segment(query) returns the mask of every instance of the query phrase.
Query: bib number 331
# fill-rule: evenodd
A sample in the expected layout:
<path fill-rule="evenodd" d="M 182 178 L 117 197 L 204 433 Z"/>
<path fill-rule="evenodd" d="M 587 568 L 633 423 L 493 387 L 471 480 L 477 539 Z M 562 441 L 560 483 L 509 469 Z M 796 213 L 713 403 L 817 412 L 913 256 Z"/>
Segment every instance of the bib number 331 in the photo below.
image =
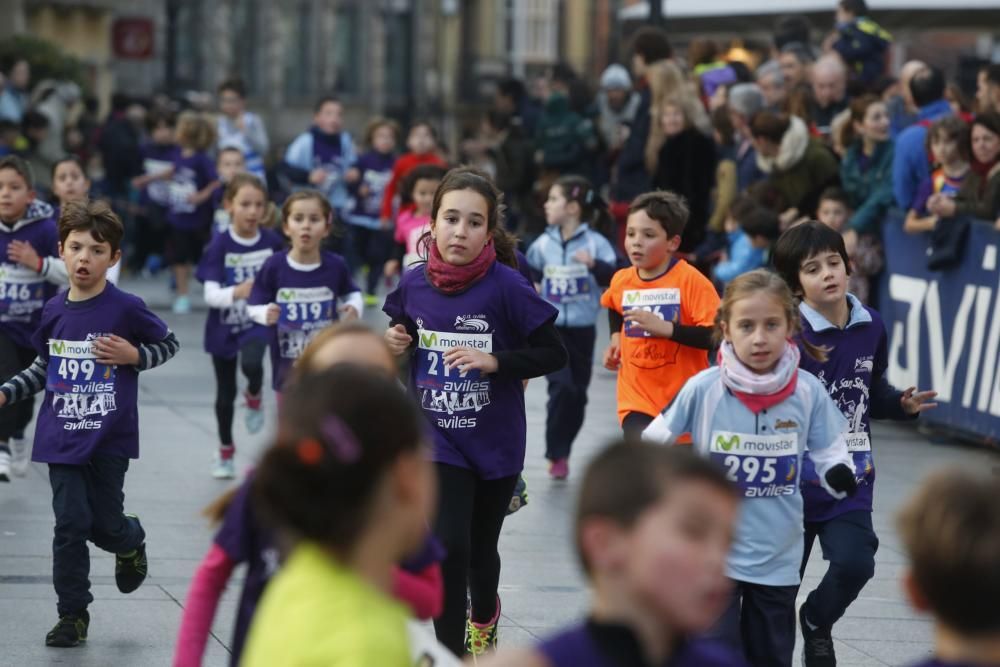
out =
<path fill-rule="evenodd" d="M 798 480 L 798 443 L 796 434 L 784 434 L 770 436 L 717 431 L 711 435 L 710 458 L 723 468 L 728 478 L 740 488 L 745 498 L 754 498 L 793 495 L 797 492 Z"/>

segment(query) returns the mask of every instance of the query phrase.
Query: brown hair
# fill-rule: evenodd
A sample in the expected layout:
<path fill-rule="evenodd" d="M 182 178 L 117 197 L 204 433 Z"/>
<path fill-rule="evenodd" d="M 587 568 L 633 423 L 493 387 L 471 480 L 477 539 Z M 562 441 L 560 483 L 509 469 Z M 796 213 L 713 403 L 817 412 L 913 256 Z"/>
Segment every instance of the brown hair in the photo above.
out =
<path fill-rule="evenodd" d="M 124 233 L 124 228 L 120 219 L 104 201 L 96 200 L 70 201 L 62 207 L 58 225 L 58 230 L 60 245 L 64 244 L 67 238 L 71 232 L 89 232 L 96 241 L 109 243 L 112 255 L 119 250 Z"/>
<path fill-rule="evenodd" d="M 567 202 L 575 202 L 581 209 L 581 221 L 586 223 L 599 232 L 606 235 L 611 235 L 614 223 L 607 206 L 597 190 L 589 180 L 584 177 L 576 175 L 565 175 L 556 180 L 553 186 L 558 186 Z"/>
<path fill-rule="evenodd" d="M 666 139 L 661 127 L 660 118 L 663 103 L 668 100 L 680 107 L 684 113 L 687 127 L 693 127 L 708 134 L 711 130 L 711 122 L 706 113 L 694 85 L 688 79 L 681 68 L 671 61 L 660 61 L 650 66 L 646 78 L 648 82 L 650 95 L 650 119 L 649 134 L 644 149 L 644 161 L 647 169 L 651 174 L 655 169 L 660 151 Z"/>
<path fill-rule="evenodd" d="M 675 485 L 685 482 L 702 482 L 737 501 L 737 493 L 723 471 L 709 461 L 694 454 L 687 448 L 663 447 L 640 442 L 617 441 L 601 451 L 589 464 L 582 480 L 575 514 L 574 527 L 577 552 L 584 570 L 590 575 L 592 569 L 582 544 L 582 525 L 592 518 L 607 518 L 626 529 L 635 525 L 642 514 L 670 493 Z"/>
<path fill-rule="evenodd" d="M 234 175 L 225 188 L 222 201 L 231 203 L 235 198 L 241 188 L 248 186 L 255 188 L 262 193 L 266 203 L 268 198 L 268 193 L 266 187 L 257 176 L 245 172 L 241 172 Z"/>
<path fill-rule="evenodd" d="M 11 170 L 18 174 L 24 181 L 29 190 L 33 189 L 34 184 L 33 173 L 30 164 L 22 158 L 16 155 L 8 155 L 0 158 L 0 170 Z"/>
<path fill-rule="evenodd" d="M 378 334 L 368 325 L 360 320 L 351 320 L 347 321 L 340 321 L 323 329 L 312 338 L 294 364 L 291 376 L 292 381 L 304 374 L 316 371 L 315 364 L 315 358 L 320 350 L 329 342 L 338 338 L 350 336 L 368 336 L 378 341 L 385 352 L 388 359 L 395 364 L 395 358 L 384 341 L 384 337 Z"/>
<path fill-rule="evenodd" d="M 974 637 L 1000 634 L 1000 606 L 996 602 L 1000 595 L 1000 528 L 1000 481 L 997 477 L 953 469 L 936 473 L 927 479 L 900 512 L 898 522 L 901 539 L 910 558 L 913 581 L 941 623 L 962 635 Z"/>
<path fill-rule="evenodd" d="M 657 190 L 640 195 L 629 205 L 629 215 L 644 210 L 648 216 L 661 224 L 667 234 L 668 238 L 682 235 L 686 226 L 689 216 L 689 208 L 684 198 L 674 192 L 663 190 Z"/>
<path fill-rule="evenodd" d="M 393 132 L 397 146 L 401 138 L 401 129 L 399 124 L 395 121 L 391 119 L 383 117 L 375 117 L 366 126 L 364 134 L 364 144 L 370 147 L 372 146 L 375 132 L 380 128 L 387 127 Z"/>
<path fill-rule="evenodd" d="M 732 312 L 733 305 L 738 301 L 761 291 L 769 293 L 780 302 L 789 325 L 790 335 L 794 336 L 801 333 L 801 320 L 795 297 L 785 280 L 778 274 L 765 269 L 757 269 L 737 276 L 726 285 L 723 297 L 716 314 L 713 337 L 716 344 L 720 343 L 724 337 L 722 326 L 724 322 L 728 325 Z M 826 362 L 827 349 L 811 344 L 802 337 L 801 342 L 807 353 L 819 362 Z"/>
<path fill-rule="evenodd" d="M 184 148 L 192 149 L 199 152 L 207 151 L 215 143 L 215 126 L 205 114 L 192 111 L 185 111 L 178 116 L 177 124 L 178 143 Z"/>
<path fill-rule="evenodd" d="M 408 395 L 400 390 L 394 379 L 353 364 L 341 364 L 321 372 L 307 372 L 285 388 L 276 440 L 264 455 L 251 484 L 251 496 L 254 508 L 265 522 L 297 539 L 306 539 L 343 553 L 352 548 L 370 524 L 373 501 L 384 477 L 401 456 L 419 451 L 424 437 L 425 421 Z"/>
<path fill-rule="evenodd" d="M 846 149 L 850 147 L 856 140 L 860 138 L 854 127 L 854 123 L 863 123 L 866 114 L 869 107 L 875 104 L 885 104 L 878 96 L 871 94 L 867 94 L 851 100 L 849 107 L 850 117 L 841 127 L 839 140 L 841 145 Z"/>
<path fill-rule="evenodd" d="M 324 217 L 332 224 L 333 208 L 325 196 L 317 190 L 306 189 L 294 192 L 286 199 L 281 209 L 281 220 L 283 225 L 287 221 L 290 215 L 292 206 L 296 202 L 314 199 L 320 202 Z"/>
<path fill-rule="evenodd" d="M 431 220 L 435 221 L 441 206 L 443 196 L 449 192 L 469 189 L 482 196 L 487 204 L 487 230 L 492 236 L 498 260 L 514 269 L 518 267 L 516 252 L 517 238 L 504 228 L 505 212 L 504 196 L 487 174 L 475 168 L 464 166 L 449 170 L 435 192 L 431 213 Z M 428 251 L 432 239 L 429 231 L 420 238 L 420 246 L 424 252 Z"/>
<path fill-rule="evenodd" d="M 754 139 L 766 139 L 776 144 L 780 145 L 784 135 L 790 127 L 791 121 L 788 115 L 772 113 L 768 111 L 761 111 L 755 115 L 751 121 L 750 126 L 751 134 Z"/>
<path fill-rule="evenodd" d="M 54 162 L 51 169 L 51 177 L 54 182 L 56 174 L 59 167 L 64 164 L 70 163 L 74 164 L 79 168 L 85 179 L 90 180 L 82 161 L 77 155 L 65 155 Z"/>
<path fill-rule="evenodd" d="M 943 132 L 947 138 L 956 142 L 960 158 L 968 162 L 971 158 L 971 135 L 970 126 L 959 117 L 950 115 L 934 121 L 927 130 L 925 142 L 925 148 L 928 155 L 933 155 L 932 144 L 933 140 Z"/>

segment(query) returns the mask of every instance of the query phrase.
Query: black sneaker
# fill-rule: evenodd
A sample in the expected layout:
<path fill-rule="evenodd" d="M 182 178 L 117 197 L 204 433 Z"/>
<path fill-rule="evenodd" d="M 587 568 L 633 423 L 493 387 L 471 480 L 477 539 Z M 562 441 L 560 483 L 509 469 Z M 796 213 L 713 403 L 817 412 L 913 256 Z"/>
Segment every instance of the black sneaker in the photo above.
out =
<path fill-rule="evenodd" d="M 506 513 L 508 516 L 518 511 L 523 507 L 528 504 L 528 496 L 526 483 L 521 475 L 519 475 Z"/>
<path fill-rule="evenodd" d="M 145 546 L 143 542 L 138 548 L 127 554 L 116 554 L 115 579 L 119 591 L 127 594 L 136 590 L 143 582 L 147 575 L 148 565 Z"/>
<path fill-rule="evenodd" d="M 800 608 L 799 617 L 800 627 L 803 638 L 802 662 L 804 667 L 836 667 L 836 659 L 833 641 L 830 628 L 815 628 L 808 623 L 805 614 L 805 606 Z"/>
<path fill-rule="evenodd" d="M 89 624 L 89 613 L 85 610 L 78 613 L 61 616 L 57 624 L 46 636 L 46 647 L 74 647 L 86 641 Z"/>

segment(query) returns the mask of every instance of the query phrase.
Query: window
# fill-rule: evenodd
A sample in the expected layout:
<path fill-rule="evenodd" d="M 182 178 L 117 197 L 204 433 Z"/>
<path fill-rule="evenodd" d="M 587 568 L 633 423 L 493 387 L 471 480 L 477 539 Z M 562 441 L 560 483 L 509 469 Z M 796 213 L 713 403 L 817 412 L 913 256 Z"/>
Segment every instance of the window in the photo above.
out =
<path fill-rule="evenodd" d="M 412 60 L 413 56 L 412 31 L 412 13 L 406 12 L 388 12 L 385 17 L 385 89 L 386 99 L 393 103 L 399 102 L 405 107 L 411 99 L 412 87 Z"/>
<path fill-rule="evenodd" d="M 512 21 L 512 38 L 513 46 L 512 59 L 516 67 L 521 68 L 529 64 L 547 64 L 556 61 L 558 50 L 558 0 L 519 0 L 511 3 Z"/>
<path fill-rule="evenodd" d="M 362 25 L 360 9 L 357 4 L 339 5 L 336 11 L 333 41 L 331 47 L 333 51 L 333 60 L 335 71 L 335 81 L 334 92 L 341 94 L 356 94 L 361 92 L 362 32 Z"/>

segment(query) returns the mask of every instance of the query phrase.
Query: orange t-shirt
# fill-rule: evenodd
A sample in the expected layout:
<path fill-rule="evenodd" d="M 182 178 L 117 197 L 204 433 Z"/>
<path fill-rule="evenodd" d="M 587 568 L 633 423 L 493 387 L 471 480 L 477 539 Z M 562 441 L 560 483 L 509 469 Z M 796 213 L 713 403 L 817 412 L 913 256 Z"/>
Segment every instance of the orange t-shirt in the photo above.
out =
<path fill-rule="evenodd" d="M 618 373 L 617 388 L 618 414 L 620 423 L 630 411 L 655 416 L 670 404 L 687 380 L 709 366 L 707 351 L 679 344 L 669 339 L 648 336 L 641 329 L 629 327 L 627 321 L 621 331 L 621 363 Z M 658 313 L 661 317 L 686 326 L 713 326 L 720 300 L 715 288 L 705 276 L 681 258 L 663 275 L 653 280 L 641 279 L 635 267 L 620 270 L 613 276 L 610 286 L 602 295 L 601 305 L 624 315 L 627 310 L 638 307 Z"/>

